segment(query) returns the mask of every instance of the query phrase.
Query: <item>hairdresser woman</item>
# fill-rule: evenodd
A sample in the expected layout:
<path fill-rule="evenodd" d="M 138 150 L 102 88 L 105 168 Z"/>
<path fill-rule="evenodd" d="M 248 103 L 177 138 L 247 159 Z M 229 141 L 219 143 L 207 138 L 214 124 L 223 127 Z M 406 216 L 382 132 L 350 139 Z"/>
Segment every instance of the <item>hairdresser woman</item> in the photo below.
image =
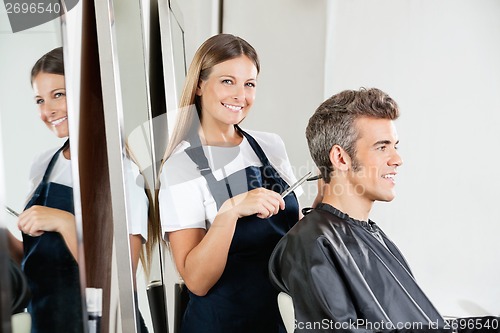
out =
<path fill-rule="evenodd" d="M 36 158 L 30 170 L 31 191 L 25 210 L 19 215 L 18 226 L 22 232 L 23 242 L 19 241 L 9 233 L 9 241 L 12 255 L 20 261 L 31 291 L 32 297 L 27 309 L 32 318 L 32 333 L 54 333 L 58 332 L 73 333 L 83 332 L 81 291 L 77 258 L 77 238 L 74 211 L 71 165 L 71 151 L 68 139 L 60 148 L 47 151 Z M 31 72 L 31 81 L 40 118 L 50 130 L 59 138 L 65 138 L 69 136 L 63 56 L 63 49 L 59 47 L 42 56 L 34 65 Z M 132 215 L 133 224 L 129 228 L 134 274 L 142 243 L 147 237 L 147 218 L 148 202 L 145 192 L 136 189 Z"/>
<path fill-rule="evenodd" d="M 270 254 L 278 241 L 299 219 L 299 208 L 295 193 L 282 198 L 279 194 L 295 181 L 283 142 L 276 134 L 243 130 L 239 125 L 249 112 L 254 102 L 260 65 L 256 52 L 244 39 L 227 34 L 220 34 L 210 38 L 198 49 L 190 66 L 183 90 L 175 129 L 168 146 L 160 177 L 159 205 L 162 228 L 169 242 L 175 264 L 188 289 L 190 298 L 181 326 L 182 333 L 218 333 L 271 333 L 284 332 L 276 301 L 277 293 L 268 281 L 267 266 Z"/>
<path fill-rule="evenodd" d="M 32 318 L 32 333 L 66 332 L 77 333 L 83 332 L 82 305 L 79 272 L 77 261 L 77 239 L 74 212 L 69 140 L 62 147 L 48 151 L 37 157 L 31 167 L 30 174 L 31 191 L 25 209 L 19 216 L 18 225 L 23 237 L 22 243 L 10 235 L 11 254 L 22 262 L 22 268 L 27 278 L 32 296 L 27 308 Z M 64 138 L 69 136 L 66 106 L 66 94 L 62 53 L 62 49 L 58 48 L 46 54 L 35 63 L 31 73 L 31 81 L 41 120 L 58 138 Z"/>

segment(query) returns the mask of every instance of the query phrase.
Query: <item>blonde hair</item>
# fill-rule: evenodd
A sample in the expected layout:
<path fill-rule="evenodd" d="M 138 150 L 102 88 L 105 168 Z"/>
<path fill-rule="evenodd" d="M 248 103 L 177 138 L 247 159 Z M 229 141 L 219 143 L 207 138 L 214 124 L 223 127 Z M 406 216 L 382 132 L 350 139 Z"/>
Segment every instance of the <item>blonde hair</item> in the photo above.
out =
<path fill-rule="evenodd" d="M 139 168 L 140 176 L 143 177 L 144 183 L 144 188 L 148 201 L 148 230 L 146 243 L 141 248 L 139 255 L 139 259 L 143 267 L 145 273 L 148 279 L 151 271 L 152 258 L 153 253 L 161 240 L 161 227 L 155 206 L 155 202 L 153 199 L 153 194 L 150 186 L 148 183 L 146 178 L 143 173 L 144 170 L 127 142 L 125 142 L 125 152 L 127 157 Z"/>

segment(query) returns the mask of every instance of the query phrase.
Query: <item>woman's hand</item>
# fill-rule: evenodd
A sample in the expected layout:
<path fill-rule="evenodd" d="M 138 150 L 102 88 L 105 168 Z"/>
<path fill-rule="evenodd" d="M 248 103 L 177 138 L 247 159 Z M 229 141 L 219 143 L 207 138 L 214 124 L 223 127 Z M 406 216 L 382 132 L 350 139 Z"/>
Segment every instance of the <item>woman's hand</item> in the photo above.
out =
<path fill-rule="evenodd" d="M 69 231 L 72 231 L 76 233 L 76 229 L 74 215 L 63 210 L 42 206 L 34 205 L 19 215 L 18 228 L 24 233 L 34 237 L 40 236 L 47 231 L 58 232 L 62 234 Z"/>
<path fill-rule="evenodd" d="M 77 246 L 76 225 L 74 215 L 63 210 L 36 205 L 34 205 L 20 214 L 18 221 L 18 228 L 24 233 L 34 237 L 40 236 L 45 232 L 57 232 L 61 234 L 74 258 L 77 259 Z"/>
<path fill-rule="evenodd" d="M 237 223 L 238 218 L 255 214 L 260 218 L 267 218 L 285 208 L 285 204 L 279 193 L 262 188 L 258 188 L 241 194 L 225 201 L 219 210 L 215 219 L 209 230 L 199 229 L 185 229 L 169 233 L 170 244 L 174 260 L 177 268 L 191 292 L 199 296 L 204 296 L 220 278 L 225 268 L 229 250 Z"/>
<path fill-rule="evenodd" d="M 263 188 L 257 188 L 247 192 L 243 193 L 225 201 L 219 210 L 219 214 L 233 211 L 236 215 L 239 218 L 252 215 L 257 214 L 257 217 L 264 219 L 276 214 L 285 208 L 285 202 L 279 193 Z"/>

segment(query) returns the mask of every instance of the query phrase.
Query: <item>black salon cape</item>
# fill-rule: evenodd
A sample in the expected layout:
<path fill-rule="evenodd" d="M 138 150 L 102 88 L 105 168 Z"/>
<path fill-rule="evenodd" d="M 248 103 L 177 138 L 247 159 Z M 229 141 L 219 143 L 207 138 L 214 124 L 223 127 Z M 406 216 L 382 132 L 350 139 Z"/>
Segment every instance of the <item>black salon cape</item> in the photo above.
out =
<path fill-rule="evenodd" d="M 295 310 L 295 321 L 296 332 L 428 332 L 435 331 L 446 332 L 444 320 L 417 284 L 401 252 L 374 223 L 355 220 L 331 206 L 326 204 L 320 204 L 285 235 L 277 245 L 271 257 L 269 265 L 271 282 L 279 289 L 292 297 Z M 376 232 L 380 235 L 383 243 L 375 237 Z"/>

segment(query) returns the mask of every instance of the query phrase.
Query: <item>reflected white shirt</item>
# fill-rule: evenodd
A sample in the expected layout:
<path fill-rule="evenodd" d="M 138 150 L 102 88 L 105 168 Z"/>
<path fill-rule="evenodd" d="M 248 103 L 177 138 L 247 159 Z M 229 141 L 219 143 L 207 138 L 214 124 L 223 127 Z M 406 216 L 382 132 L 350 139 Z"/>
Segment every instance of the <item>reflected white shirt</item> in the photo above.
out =
<path fill-rule="evenodd" d="M 127 158 L 124 158 L 125 187 L 127 195 L 128 232 L 132 235 L 141 235 L 144 243 L 147 239 L 148 233 L 148 214 L 149 202 L 144 189 L 144 180 L 139 171 L 138 166 Z M 55 148 L 39 154 L 34 160 L 31 166 L 29 177 L 29 190 L 26 202 L 27 203 L 42 180 L 51 159 L 59 148 Z M 73 181 L 71 169 L 71 160 L 66 159 L 60 151 L 48 181 L 71 187 L 73 187 Z"/>

